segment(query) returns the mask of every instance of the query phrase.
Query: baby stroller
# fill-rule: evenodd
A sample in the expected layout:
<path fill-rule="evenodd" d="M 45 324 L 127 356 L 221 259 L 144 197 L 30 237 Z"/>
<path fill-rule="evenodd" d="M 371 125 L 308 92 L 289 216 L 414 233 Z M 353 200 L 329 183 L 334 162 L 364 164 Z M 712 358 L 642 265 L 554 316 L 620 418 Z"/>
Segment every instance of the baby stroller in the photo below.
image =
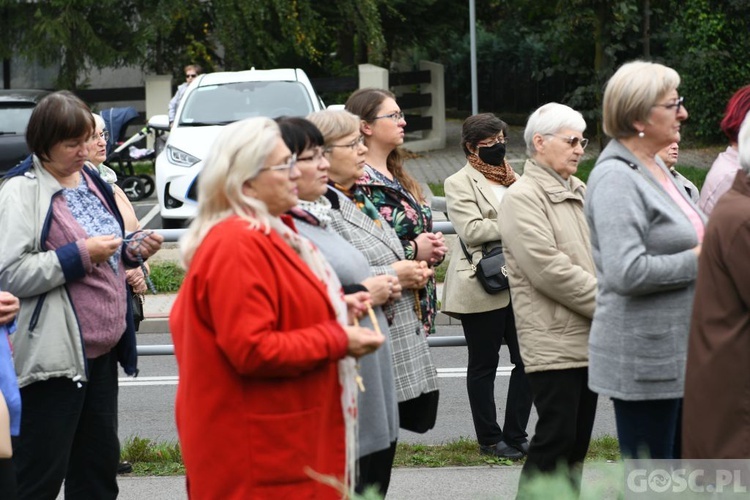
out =
<path fill-rule="evenodd" d="M 111 108 L 101 112 L 106 128 L 109 132 L 106 164 L 116 172 L 118 177 L 117 183 L 126 195 L 130 201 L 138 201 L 152 195 L 155 189 L 155 182 L 150 175 L 136 174 L 132 161 L 137 160 L 150 160 L 154 165 L 156 156 L 153 150 L 138 149 L 133 145 L 155 131 L 146 125 L 135 134 L 126 140 L 125 136 L 129 123 L 139 118 L 138 112 L 132 107 L 124 107 L 122 108 Z"/>

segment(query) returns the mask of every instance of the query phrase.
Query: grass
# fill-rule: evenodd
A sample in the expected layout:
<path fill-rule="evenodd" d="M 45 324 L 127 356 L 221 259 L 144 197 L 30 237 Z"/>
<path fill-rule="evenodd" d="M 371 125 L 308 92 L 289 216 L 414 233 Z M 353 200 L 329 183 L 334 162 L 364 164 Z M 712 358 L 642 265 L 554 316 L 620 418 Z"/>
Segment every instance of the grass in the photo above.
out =
<path fill-rule="evenodd" d="M 150 276 L 156 288 L 158 293 L 174 293 L 178 291 L 181 285 L 185 275 L 185 271 L 178 263 L 169 261 L 161 261 L 150 264 Z"/>
<path fill-rule="evenodd" d="M 454 466 L 507 466 L 521 463 L 480 454 L 477 441 L 462 437 L 440 445 L 433 445 L 398 443 L 393 467 L 428 467 L 432 468 Z M 127 439 L 123 444 L 120 457 L 133 465 L 133 475 L 144 476 L 184 475 L 185 471 L 179 444 L 174 442 L 157 442 L 136 436 Z M 587 462 L 597 462 L 616 461 L 620 459 L 619 449 L 616 438 L 609 436 L 592 439 L 587 457 Z"/>
<path fill-rule="evenodd" d="M 445 197 L 444 185 L 443 183 L 428 183 L 428 185 L 434 197 L 435 196 Z"/>
<path fill-rule="evenodd" d="M 133 466 L 133 474 L 143 476 L 157 476 L 184 475 L 185 471 L 180 448 L 178 443 L 174 442 L 157 443 L 147 439 L 136 437 L 127 438 L 121 449 L 121 459 L 130 462 Z"/>

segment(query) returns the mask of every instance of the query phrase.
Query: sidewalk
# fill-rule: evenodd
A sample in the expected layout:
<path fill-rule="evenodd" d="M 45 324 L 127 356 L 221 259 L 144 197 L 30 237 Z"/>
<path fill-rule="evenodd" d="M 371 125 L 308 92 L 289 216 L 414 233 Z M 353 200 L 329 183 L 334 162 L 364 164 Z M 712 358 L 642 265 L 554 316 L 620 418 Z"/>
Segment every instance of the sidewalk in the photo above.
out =
<path fill-rule="evenodd" d="M 489 466 L 483 467 L 402 468 L 394 468 L 387 498 L 391 500 L 437 500 L 441 499 L 462 500 L 489 500 L 512 499 L 516 495 L 521 466 Z M 141 500 L 145 498 L 164 500 L 184 500 L 186 496 L 184 476 L 152 477 L 129 477 L 119 476 L 120 500 Z M 619 464 L 586 464 L 584 470 L 581 498 L 598 499 L 617 498 L 617 493 Z"/>

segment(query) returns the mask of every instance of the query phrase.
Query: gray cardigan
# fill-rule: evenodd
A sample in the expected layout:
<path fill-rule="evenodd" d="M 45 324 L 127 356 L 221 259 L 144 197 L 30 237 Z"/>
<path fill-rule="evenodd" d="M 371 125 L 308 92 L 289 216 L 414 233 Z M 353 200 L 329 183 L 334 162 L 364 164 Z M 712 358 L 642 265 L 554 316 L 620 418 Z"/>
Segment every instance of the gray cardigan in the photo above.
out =
<path fill-rule="evenodd" d="M 589 342 L 589 387 L 599 394 L 624 400 L 644 400 L 678 398 L 683 396 L 686 349 L 697 268 L 697 256 L 693 250 L 698 244 L 696 231 L 686 215 L 648 170 L 628 149 L 613 139 L 602 152 L 598 163 L 589 178 L 585 212 L 590 227 L 592 248 L 598 280 L 597 300 Z M 681 185 L 677 184 L 679 192 L 704 220 L 703 215 L 690 199 Z M 671 182 L 675 181 L 661 161 L 656 160 Z M 615 156 L 623 157 L 636 168 L 630 166 Z"/>
<path fill-rule="evenodd" d="M 360 371 L 366 390 L 358 396 L 359 435 L 358 458 L 388 448 L 398 437 L 399 422 L 388 323 L 381 307 L 374 307 L 381 332 L 386 336 L 386 340 L 376 352 L 359 358 Z M 370 268 L 365 256 L 329 227 L 316 226 L 296 218 L 295 224 L 300 234 L 306 237 L 316 245 L 331 265 L 343 285 L 350 285 L 360 283 L 370 276 Z M 359 320 L 362 327 L 373 328 L 369 317 L 365 316 Z"/>

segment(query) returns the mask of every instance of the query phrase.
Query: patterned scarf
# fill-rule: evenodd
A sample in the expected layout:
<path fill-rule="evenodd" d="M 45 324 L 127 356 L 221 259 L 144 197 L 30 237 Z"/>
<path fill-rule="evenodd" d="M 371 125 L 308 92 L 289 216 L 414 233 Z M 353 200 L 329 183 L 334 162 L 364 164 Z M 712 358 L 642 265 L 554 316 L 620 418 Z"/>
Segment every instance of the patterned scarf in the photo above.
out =
<path fill-rule="evenodd" d="M 507 160 L 504 160 L 502 166 L 494 166 L 483 162 L 477 155 L 471 154 L 467 158 L 470 165 L 485 176 L 489 180 L 496 182 L 504 186 L 509 186 L 516 181 L 516 177 L 515 173 Z"/>
<path fill-rule="evenodd" d="M 354 184 L 350 189 L 348 189 L 337 183 L 333 182 L 331 185 L 342 193 L 355 203 L 358 209 L 371 218 L 376 225 L 380 228 L 382 228 L 379 212 L 370 199 L 366 197 L 358 185 Z"/>
<path fill-rule="evenodd" d="M 303 200 L 299 200 L 298 205 L 292 208 L 290 212 L 294 217 L 304 221 L 314 226 L 325 228 L 331 223 L 330 211 L 332 206 L 329 200 L 324 195 L 320 198 L 313 202 Z"/>
<path fill-rule="evenodd" d="M 343 288 L 335 272 L 322 254 L 314 244 L 282 223 L 274 226 L 280 235 L 309 267 L 325 286 L 331 302 L 337 315 L 337 319 L 342 326 L 346 326 L 348 322 L 348 313 L 347 306 L 344 300 Z M 356 462 L 358 453 L 358 410 L 357 403 L 358 387 L 356 381 L 357 374 L 355 359 L 347 355 L 338 362 L 339 381 L 342 388 L 341 401 L 345 425 L 346 439 L 346 456 L 345 479 L 349 490 L 352 494 L 355 483 Z"/>

